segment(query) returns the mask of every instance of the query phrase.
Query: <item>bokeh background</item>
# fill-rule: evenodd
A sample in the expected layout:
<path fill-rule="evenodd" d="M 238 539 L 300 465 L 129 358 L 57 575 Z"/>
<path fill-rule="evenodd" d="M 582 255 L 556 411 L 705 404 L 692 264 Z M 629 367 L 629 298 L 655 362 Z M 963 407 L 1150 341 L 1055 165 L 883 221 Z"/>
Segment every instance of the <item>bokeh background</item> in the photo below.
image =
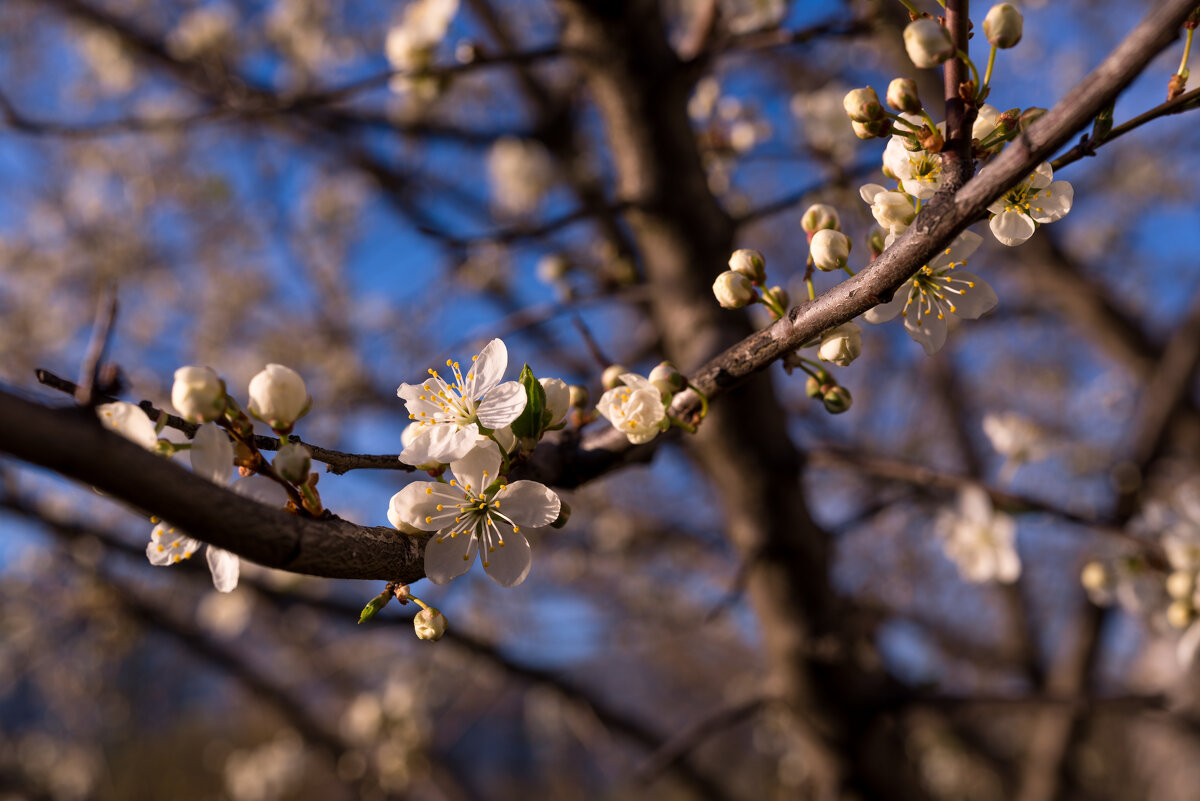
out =
<path fill-rule="evenodd" d="M 218 595 L 202 564 L 159 570 L 144 560 L 150 522 L 111 499 L 6 458 L 0 466 L 0 799 L 41 799 L 719 799 L 817 798 L 828 772 L 808 725 L 845 721 L 831 748 L 855 771 L 911 774 L 885 794 L 872 779 L 847 780 L 845 797 L 979 799 L 1193 799 L 1200 771 L 1200 732 L 1188 692 L 1196 680 L 1176 646 L 1193 613 L 1168 625 L 1163 532 L 1200 535 L 1195 475 L 1200 134 L 1191 111 L 1151 122 L 1056 173 L 1076 188 L 1073 212 L 1016 249 L 986 239 L 970 266 L 994 285 L 1001 303 L 986 319 L 964 323 L 932 359 L 895 324 L 866 328 L 864 356 L 838 374 L 855 406 L 833 418 L 776 364 L 747 398 L 728 399 L 727 439 L 665 442 L 652 459 L 563 494 L 574 510 L 566 529 L 536 533 L 530 580 L 506 592 L 475 571 L 447 586 L 412 588 L 448 615 L 452 633 L 438 644 L 417 641 L 397 604 L 359 627 L 358 611 L 380 584 L 314 579 L 244 566 L 241 587 Z M 765 319 L 719 309 L 702 291 L 727 259 L 689 210 L 715 208 L 728 245 L 762 250 L 770 279 L 801 299 L 807 246 L 798 221 L 810 202 L 834 204 L 864 266 L 871 218 L 857 188 L 880 175 L 881 143 L 855 140 L 840 105 L 846 89 L 913 76 L 936 119 L 940 78 L 907 62 L 899 34 L 908 17 L 899 3 L 669 0 L 610 4 L 597 18 L 661 18 L 661 39 L 679 58 L 666 76 L 633 70 L 647 88 L 667 84 L 661 116 L 616 121 L 595 90 L 605 65 L 563 37 L 588 6 L 517 0 L 9 0 L 0 6 L 0 371 L 5 387 L 56 405 L 67 399 L 34 380 L 36 367 L 76 378 L 103 292 L 115 286 L 121 305 L 110 356 L 126 376 L 125 397 L 167 407 L 174 368 L 210 364 L 244 400 L 248 379 L 271 361 L 303 374 L 316 404 L 297 430 L 307 442 L 354 453 L 398 453 L 406 415 L 394 389 L 448 358 L 466 359 L 494 336 L 505 338 L 513 364 L 601 392 L 600 371 L 617 361 L 643 373 L 668 356 L 687 372 Z M 999 56 L 990 101 L 999 108 L 1052 107 L 1150 8 L 1151 2 L 1024 2 L 1025 39 Z M 966 582 L 945 554 L 937 519 L 974 482 L 1017 520 L 1022 577 L 1012 584 Z M 653 208 L 702 249 L 695 286 L 672 283 L 631 187 L 617 126 L 654 133 L 649 149 L 690 180 L 660 188 Z M 362 525 L 386 525 L 387 501 L 410 476 L 369 470 L 321 479 L 325 506 Z M 743 532 L 758 514 L 817 547 L 779 552 L 820 613 L 754 587 L 763 547 Z M 820 712 L 776 702 L 781 630 L 812 633 L 793 656 L 823 700 Z M 1034 427 L 1039 459 L 1014 469 L 983 434 L 985 415 L 1015 412 Z M 1183 51 L 1177 41 L 1115 104 L 1118 124 L 1160 104 Z M 1118 605 L 1100 607 L 1080 587 L 1081 567 L 1096 561 Z M 871 676 L 870 706 L 856 706 L 849 686 L 823 696 L 829 676 Z M 389 30 L 422 31 L 417 55 L 388 63 Z M 705 327 L 680 331 L 669 311 L 707 304 Z M 639 55 L 614 22 L 613 50 Z M 971 56 L 987 61 L 979 34 Z"/>

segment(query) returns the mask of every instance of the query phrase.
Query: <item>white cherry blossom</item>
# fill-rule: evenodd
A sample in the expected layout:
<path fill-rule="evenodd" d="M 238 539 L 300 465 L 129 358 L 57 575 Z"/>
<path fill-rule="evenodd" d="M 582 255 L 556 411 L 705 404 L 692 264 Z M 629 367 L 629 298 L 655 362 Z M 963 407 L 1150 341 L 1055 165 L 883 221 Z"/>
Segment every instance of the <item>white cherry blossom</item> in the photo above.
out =
<path fill-rule="evenodd" d="M 625 385 L 606 390 L 597 405 L 597 411 L 604 417 L 633 444 L 641 444 L 650 441 L 661 432 L 666 421 L 666 410 L 659 390 L 648 379 L 633 373 L 626 373 L 620 376 Z"/>
<path fill-rule="evenodd" d="M 155 450 L 158 439 L 154 424 L 140 407 L 130 403 L 118 401 L 97 406 L 96 411 L 98 417 L 104 426 L 148 450 Z"/>
<path fill-rule="evenodd" d="M 933 197 L 940 188 L 944 179 L 940 155 L 923 150 L 911 151 L 904 145 L 908 138 L 901 135 L 893 135 L 890 140 L 883 155 L 883 163 L 885 170 L 895 176 L 903 192 L 921 200 Z M 901 116 L 915 123 L 924 124 L 924 120 L 916 115 L 905 114 Z M 938 123 L 938 130 L 944 135 L 945 123 Z"/>
<path fill-rule="evenodd" d="M 558 496 L 542 484 L 526 480 L 508 483 L 500 476 L 501 458 L 498 447 L 493 442 L 487 442 L 449 465 L 454 478 L 448 482 L 414 482 L 393 496 L 389 505 L 388 520 L 398 529 L 402 523 L 436 533 L 427 543 L 425 553 L 425 574 L 435 584 L 444 584 L 467 571 L 478 552 L 488 576 L 502 587 L 517 586 L 527 577 L 531 563 L 530 545 L 520 528 L 550 525 L 558 518 L 561 506 Z"/>
<path fill-rule="evenodd" d="M 1043 162 L 1024 180 L 1007 192 L 987 209 L 994 215 L 989 225 L 994 237 L 1004 245 L 1013 246 L 1021 244 L 1032 236 L 1038 225 L 1057 221 L 1069 212 L 1073 203 L 1073 188 L 1067 181 L 1052 181 L 1053 172 L 1050 163 Z"/>
<path fill-rule="evenodd" d="M 197 430 L 190 453 L 192 471 L 220 486 L 228 484 L 233 468 L 234 450 L 232 444 L 223 430 L 212 424 L 204 424 Z M 204 543 L 182 534 L 170 523 L 160 522 L 154 527 L 146 551 L 149 562 L 157 566 L 169 566 L 190 558 Z M 231 552 L 209 545 L 205 554 L 215 588 L 221 592 L 230 592 L 236 587 L 240 574 L 239 558 Z M 263 476 L 253 476 L 236 481 L 232 487 L 233 491 L 262 503 L 280 508 L 286 504 L 286 494 L 279 485 Z"/>
<path fill-rule="evenodd" d="M 865 202 L 870 204 L 872 214 L 878 224 L 886 231 L 897 236 L 905 231 L 915 216 L 916 211 L 909 196 L 902 192 L 888 190 L 877 184 L 868 184 L 860 187 L 860 195 Z"/>
<path fill-rule="evenodd" d="M 995 581 L 1010 583 L 1020 577 L 1021 565 L 1015 546 L 1016 524 L 1010 516 L 995 510 L 987 493 L 980 486 L 968 485 L 960 490 L 957 507 L 952 510 L 944 510 L 939 516 L 936 525 L 939 534 L 943 539 L 944 553 L 955 563 L 964 579 L 976 583 Z"/>
<path fill-rule="evenodd" d="M 402 462 L 413 465 L 453 462 L 466 456 L 479 440 L 481 434 L 508 426 L 522 413 L 526 403 L 525 389 L 516 381 L 501 382 L 507 363 L 507 350 L 501 339 L 494 339 L 475 357 L 464 376 L 458 362 L 447 360 L 447 367 L 451 368 L 453 383 L 446 383 L 434 369 L 429 369 L 429 377 L 421 384 L 401 384 L 396 393 L 404 400 L 410 417 L 416 424 L 415 434 L 399 456 Z"/>
<path fill-rule="evenodd" d="M 936 353 L 945 343 L 949 320 L 956 317 L 975 319 L 993 308 L 998 301 L 996 294 L 988 284 L 976 275 L 959 269 L 979 246 L 983 237 L 965 230 L 946 249 L 896 290 L 892 300 L 867 311 L 862 317 L 868 322 L 876 324 L 888 321 L 899 315 L 903 316 L 906 330 L 911 338 L 920 343 L 928 355 Z"/>

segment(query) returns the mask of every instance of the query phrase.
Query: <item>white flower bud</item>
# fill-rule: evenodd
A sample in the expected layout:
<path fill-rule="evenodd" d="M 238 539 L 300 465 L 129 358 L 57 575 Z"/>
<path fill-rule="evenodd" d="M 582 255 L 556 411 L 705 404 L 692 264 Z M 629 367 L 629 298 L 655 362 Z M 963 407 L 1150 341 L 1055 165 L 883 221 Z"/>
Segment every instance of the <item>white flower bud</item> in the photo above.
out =
<path fill-rule="evenodd" d="M 782 286 L 774 286 L 769 289 L 764 291 L 764 298 L 771 300 L 782 309 L 787 310 L 790 306 L 790 297 L 787 291 Z"/>
<path fill-rule="evenodd" d="M 949 32 L 935 20 L 926 17 L 911 22 L 904 30 L 903 37 L 907 53 L 917 68 L 933 68 L 953 57 L 956 51 Z"/>
<path fill-rule="evenodd" d="M 867 140 L 877 138 L 882 138 L 893 134 L 893 127 L 890 119 L 885 118 L 867 123 L 863 123 L 856 121 L 851 121 L 852 129 L 856 136 L 860 139 Z"/>
<path fill-rule="evenodd" d="M 297 419 L 307 411 L 310 401 L 303 378 L 293 370 L 280 364 L 270 364 L 250 381 L 248 392 L 250 411 L 277 431 L 289 431 Z"/>
<path fill-rule="evenodd" d="M 802 229 L 810 236 L 819 230 L 828 229 L 840 231 L 840 219 L 837 211 L 831 206 L 824 204 L 812 204 L 804 213 L 801 220 Z"/>
<path fill-rule="evenodd" d="M 546 407 L 551 413 L 550 426 L 556 425 L 564 420 L 570 408 L 570 390 L 568 386 L 563 380 L 556 378 L 542 378 L 538 380 L 546 394 Z"/>
<path fill-rule="evenodd" d="M 624 365 L 614 364 L 606 368 L 602 375 L 602 386 L 606 389 L 611 389 L 624 385 L 620 377 L 630 371 Z"/>
<path fill-rule="evenodd" d="M 822 271 L 831 271 L 838 270 L 846 265 L 851 246 L 851 241 L 844 233 L 830 229 L 822 229 L 815 233 L 810 244 L 810 252 L 815 266 Z"/>
<path fill-rule="evenodd" d="M 674 364 L 669 361 L 663 361 L 650 372 L 648 379 L 651 383 L 657 384 L 662 381 L 670 394 L 680 392 L 687 386 L 687 378 L 682 375 Z"/>
<path fill-rule="evenodd" d="M 754 283 L 763 283 L 766 277 L 765 272 L 765 259 L 759 251 L 752 249 L 738 249 L 731 255 L 728 265 L 731 271 L 744 275 Z"/>
<path fill-rule="evenodd" d="M 898 235 L 906 229 L 915 216 L 915 210 L 907 194 L 886 190 L 876 184 L 869 184 L 861 188 L 860 193 L 864 200 L 871 205 L 872 214 L 879 225 L 890 233 Z"/>
<path fill-rule="evenodd" d="M 570 407 L 582 409 L 588 404 L 590 397 L 587 388 L 581 385 L 573 385 L 569 386 L 570 398 Z"/>
<path fill-rule="evenodd" d="M 307 481 L 311 468 L 311 451 L 302 444 L 289 441 L 282 445 L 273 460 L 272 464 L 276 472 L 284 479 L 295 484 L 301 484 Z"/>
<path fill-rule="evenodd" d="M 875 91 L 871 86 L 852 90 L 845 95 L 843 102 L 844 109 L 852 121 L 862 123 L 868 123 L 884 117 L 884 112 Z"/>
<path fill-rule="evenodd" d="M 172 392 L 172 403 L 183 419 L 192 422 L 210 422 L 220 417 L 224 410 L 225 387 L 223 382 L 214 371 L 206 367 L 186 366 L 175 370 Z"/>
<path fill-rule="evenodd" d="M 886 95 L 886 103 L 898 112 L 920 113 L 922 106 L 915 81 L 907 78 L 895 78 L 890 83 Z"/>
<path fill-rule="evenodd" d="M 1001 3 L 992 7 L 987 14 L 983 23 L 983 29 L 987 40 L 998 48 L 1005 49 L 1013 47 L 1021 40 L 1023 32 L 1023 18 L 1019 10 L 1009 3 Z"/>
<path fill-rule="evenodd" d="M 853 362 L 862 353 L 862 335 L 860 327 L 851 321 L 828 331 L 822 335 L 821 342 L 818 352 L 819 359 L 844 367 Z"/>
<path fill-rule="evenodd" d="M 730 270 L 720 274 L 714 282 L 713 291 L 720 305 L 727 309 L 737 309 L 748 305 L 756 296 L 749 278 L 741 273 Z"/>
<path fill-rule="evenodd" d="M 418 639 L 433 641 L 440 640 L 446 631 L 447 623 L 445 616 L 436 608 L 431 607 L 420 610 L 414 617 L 414 630 Z"/>
<path fill-rule="evenodd" d="M 848 389 L 839 385 L 833 387 L 826 392 L 822 398 L 824 406 L 829 413 L 834 414 L 839 414 L 849 410 L 852 404 L 852 396 Z"/>

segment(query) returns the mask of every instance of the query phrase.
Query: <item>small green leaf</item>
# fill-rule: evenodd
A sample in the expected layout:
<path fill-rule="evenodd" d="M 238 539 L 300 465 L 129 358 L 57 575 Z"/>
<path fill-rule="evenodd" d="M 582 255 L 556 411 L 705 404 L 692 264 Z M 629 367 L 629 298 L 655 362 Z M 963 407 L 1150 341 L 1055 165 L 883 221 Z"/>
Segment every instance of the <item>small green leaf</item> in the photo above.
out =
<path fill-rule="evenodd" d="M 386 606 L 393 596 L 391 592 L 385 592 L 371 599 L 362 610 L 360 614 L 359 624 L 367 621 L 371 619 L 381 610 Z"/>
<path fill-rule="evenodd" d="M 522 413 L 512 424 L 512 433 L 519 439 L 530 438 L 539 439 L 546 424 L 546 418 L 549 413 L 546 407 L 546 397 L 544 389 L 533 373 L 527 363 L 523 368 L 518 380 L 526 390 L 526 406 Z"/>

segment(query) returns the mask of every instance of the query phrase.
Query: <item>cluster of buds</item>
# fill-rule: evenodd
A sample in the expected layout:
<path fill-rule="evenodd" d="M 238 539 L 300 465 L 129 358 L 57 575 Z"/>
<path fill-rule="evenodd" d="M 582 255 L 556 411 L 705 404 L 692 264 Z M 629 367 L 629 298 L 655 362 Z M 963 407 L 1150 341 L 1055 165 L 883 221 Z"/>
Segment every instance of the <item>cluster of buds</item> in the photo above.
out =
<path fill-rule="evenodd" d="M 822 402 L 827 412 L 834 414 L 844 413 L 850 409 L 852 404 L 852 397 L 850 391 L 845 387 L 840 385 L 832 374 L 823 369 L 819 369 L 807 379 L 805 391 L 808 397 Z"/>
<path fill-rule="evenodd" d="M 725 309 L 738 309 L 760 301 L 769 309 L 774 319 L 780 319 L 785 315 L 790 302 L 789 294 L 780 286 L 766 288 L 765 260 L 761 253 L 752 249 L 739 249 L 732 254 L 729 260 L 729 269 L 718 275 L 713 285 L 713 292 L 719 304 Z"/>
<path fill-rule="evenodd" d="M 891 135 L 893 131 L 892 122 L 883 108 L 874 89 L 869 86 L 849 91 L 843 101 L 843 106 L 850 119 L 855 135 L 861 139 L 881 138 Z"/>

